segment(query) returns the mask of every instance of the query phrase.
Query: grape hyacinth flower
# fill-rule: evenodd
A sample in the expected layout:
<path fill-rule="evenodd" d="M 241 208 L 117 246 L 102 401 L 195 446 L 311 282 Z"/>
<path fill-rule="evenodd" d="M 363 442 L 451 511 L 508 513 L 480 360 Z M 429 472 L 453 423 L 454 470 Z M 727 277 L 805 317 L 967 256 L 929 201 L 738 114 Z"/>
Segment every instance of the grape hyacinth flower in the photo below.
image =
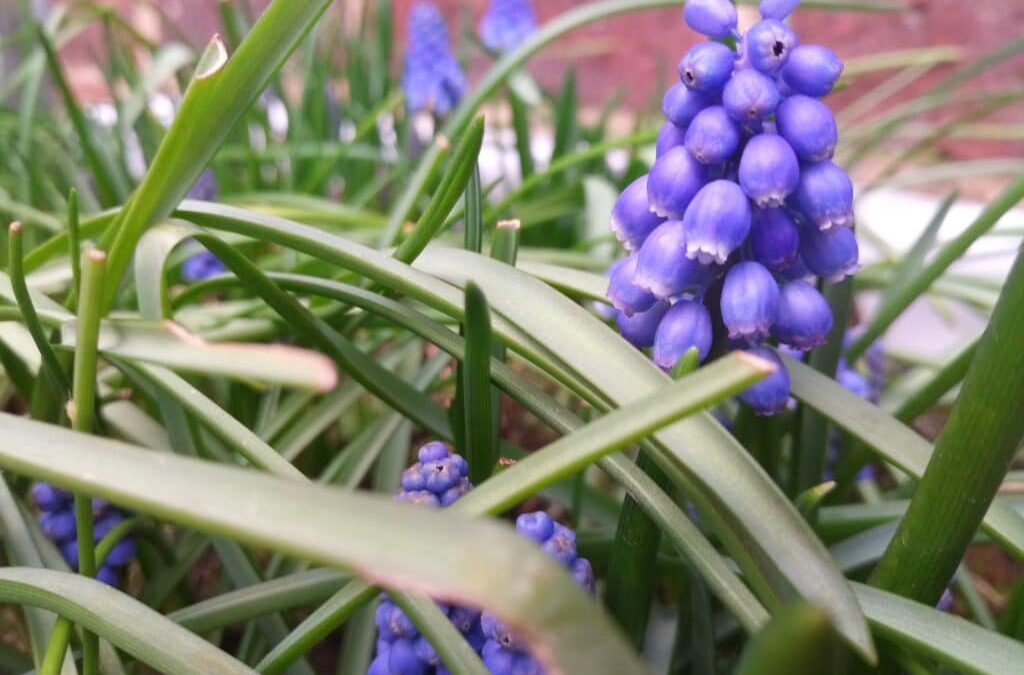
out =
<path fill-rule="evenodd" d="M 778 106 L 776 121 L 778 132 L 792 148 L 797 157 L 806 162 L 817 162 L 832 158 L 838 139 L 836 122 L 830 108 L 817 99 L 801 95 L 790 96 Z"/>
<path fill-rule="evenodd" d="M 537 20 L 531 0 L 491 0 L 488 8 L 482 19 L 480 26 L 480 37 L 485 47 L 494 52 L 503 53 L 513 50 L 537 30 Z"/>
<path fill-rule="evenodd" d="M 767 269 L 757 262 L 745 261 L 737 264 L 730 269 L 725 278 L 721 299 L 721 312 L 723 321 L 728 329 L 729 338 L 756 341 L 764 340 L 769 334 L 779 309 L 780 295 L 778 284 Z"/>
<path fill-rule="evenodd" d="M 782 361 L 772 348 L 761 346 L 748 348 L 746 351 L 777 366 L 773 373 L 747 389 L 739 395 L 740 400 L 751 408 L 758 415 L 767 416 L 776 414 L 786 409 L 790 399 L 790 381 L 789 374 Z"/>
<path fill-rule="evenodd" d="M 407 48 L 402 84 L 409 112 L 428 112 L 441 116 L 451 111 L 458 103 L 466 90 L 466 79 L 461 66 L 451 51 L 445 20 L 437 6 L 429 2 L 419 2 L 413 7 L 408 20 L 407 37 Z"/>
<path fill-rule="evenodd" d="M 713 42 L 703 42 L 693 46 L 680 62 L 678 68 L 681 81 L 687 88 L 700 91 L 720 91 L 729 80 L 733 72 L 736 59 L 736 54 L 727 46 L 721 43 Z"/>
<path fill-rule="evenodd" d="M 760 134 L 750 139 L 743 151 L 738 170 L 738 180 L 745 194 L 760 208 L 780 207 L 798 185 L 800 169 L 797 157 L 789 143 L 780 136 L 767 134 Z"/>
<path fill-rule="evenodd" d="M 731 36 L 736 30 L 738 18 L 736 9 L 730 0 L 688 0 L 684 7 L 684 19 L 686 23 L 692 30 L 712 38 L 725 38 Z"/>
<path fill-rule="evenodd" d="M 651 211 L 648 198 L 648 176 L 644 175 L 634 181 L 620 195 L 612 211 L 611 224 L 612 231 L 627 250 L 638 249 L 644 242 L 650 233 L 665 220 Z"/>
<path fill-rule="evenodd" d="M 785 65 L 791 53 L 799 43 L 799 39 L 793 31 L 783 22 L 772 19 L 764 19 L 753 26 L 747 33 L 745 39 L 745 57 L 754 68 L 769 75 L 774 75 Z"/>
<path fill-rule="evenodd" d="M 843 70 L 843 64 L 833 50 L 821 45 L 800 45 L 792 51 L 788 60 L 780 73 L 781 84 L 787 91 L 817 98 L 823 97 L 831 91 Z"/>
<path fill-rule="evenodd" d="M 75 516 L 73 495 L 48 483 L 35 483 L 29 493 L 30 500 L 39 510 L 38 520 L 42 533 L 56 544 L 63 558 L 71 569 L 77 571 L 79 562 L 77 525 Z M 136 544 L 132 538 L 126 537 L 115 545 L 97 571 L 96 579 L 110 586 L 118 586 L 125 568 L 129 565 L 136 555 Z M 115 527 L 125 519 L 125 513 L 103 500 L 95 497 L 91 502 L 94 518 L 94 540 L 97 544 Z"/>
<path fill-rule="evenodd" d="M 522 513 L 516 520 L 516 529 L 519 534 L 539 544 L 546 553 L 569 571 L 578 585 L 589 593 L 594 593 L 594 579 L 592 567 L 588 560 L 577 555 L 575 534 L 571 529 L 556 522 L 545 512 Z M 504 624 L 489 612 L 483 611 L 480 621 L 486 640 L 481 653 L 485 665 L 493 675 L 533 674 L 543 675 L 545 669 L 525 650 L 523 641 Z"/>
<path fill-rule="evenodd" d="M 378 635 L 374 657 L 367 675 L 445 675 L 449 672 L 436 651 L 408 617 L 393 601 L 386 597 L 378 605 L 375 616 Z M 544 674 L 543 667 L 525 650 L 525 643 L 494 615 L 471 608 L 439 604 L 440 608 L 478 654 L 492 674 L 515 673 Z M 447 506 L 473 488 L 467 478 L 468 465 L 461 456 L 453 453 L 444 443 L 430 442 L 418 449 L 416 462 L 403 472 L 396 500 L 435 507 Z M 547 554 L 566 568 L 579 586 L 591 593 L 594 589 L 593 571 L 589 561 L 577 555 L 575 532 L 551 519 L 544 511 L 521 514 L 516 521 L 516 532 L 538 544 Z"/>
<path fill-rule="evenodd" d="M 700 294 L 713 277 L 710 269 L 687 256 L 685 246 L 686 236 L 683 222 L 676 220 L 670 220 L 659 226 L 646 240 L 638 253 L 636 272 L 634 278 L 635 284 L 642 289 L 648 291 L 658 299 L 666 300 L 687 292 L 692 296 Z"/>
<path fill-rule="evenodd" d="M 683 220 L 686 237 L 686 255 L 705 264 L 724 264 L 732 252 L 739 248 L 748 236 L 751 222 L 751 207 L 740 187 L 734 181 L 718 180 L 710 183 L 699 191 L 686 211 Z"/>
<path fill-rule="evenodd" d="M 778 310 L 772 332 L 779 342 L 799 350 L 806 351 L 823 344 L 833 325 L 833 315 L 827 301 L 815 287 L 803 280 L 789 282 L 781 286 Z"/>
<path fill-rule="evenodd" d="M 667 90 L 661 104 L 665 122 L 658 135 L 655 161 L 644 183 L 637 181 L 625 188 L 612 215 L 612 229 L 631 255 L 611 267 L 608 296 L 619 312 L 614 319 L 622 335 L 637 348 L 647 350 L 657 366 L 669 371 L 688 348 L 696 347 L 701 360 L 737 348 L 760 354 L 770 344 L 805 352 L 824 343 L 834 323 L 831 307 L 817 286 L 838 281 L 857 271 L 859 252 L 854 230 L 853 190 L 849 175 L 832 161 L 839 136 L 834 114 L 820 99 L 831 91 L 843 69 L 836 53 L 822 45 L 800 45 L 800 38 L 786 22 L 798 5 L 798 0 L 761 0 L 761 19 L 743 35 L 738 32 L 735 6 L 728 0 L 689 0 L 683 10 L 688 27 L 713 39 L 690 48 L 679 63 L 679 81 Z M 780 371 L 738 397 L 758 414 L 775 414 L 789 405 L 789 381 L 783 363 L 774 359 Z"/>

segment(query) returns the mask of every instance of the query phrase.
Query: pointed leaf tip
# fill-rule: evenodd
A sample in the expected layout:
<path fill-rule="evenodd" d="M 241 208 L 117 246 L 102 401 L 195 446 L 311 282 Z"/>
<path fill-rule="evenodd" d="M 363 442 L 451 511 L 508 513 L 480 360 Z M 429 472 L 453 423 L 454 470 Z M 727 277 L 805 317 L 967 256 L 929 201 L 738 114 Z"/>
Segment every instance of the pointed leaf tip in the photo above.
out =
<path fill-rule="evenodd" d="M 200 80 L 207 79 L 221 70 L 228 60 L 228 52 L 218 33 L 213 35 L 209 44 L 197 63 L 195 79 Z"/>

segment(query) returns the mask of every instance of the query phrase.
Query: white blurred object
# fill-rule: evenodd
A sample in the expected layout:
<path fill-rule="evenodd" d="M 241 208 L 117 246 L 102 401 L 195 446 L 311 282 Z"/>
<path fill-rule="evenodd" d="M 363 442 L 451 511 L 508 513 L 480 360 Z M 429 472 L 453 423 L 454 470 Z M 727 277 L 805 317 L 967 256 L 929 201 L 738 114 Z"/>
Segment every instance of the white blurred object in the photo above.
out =
<path fill-rule="evenodd" d="M 943 361 L 979 335 L 986 325 L 986 316 L 961 302 L 945 301 L 938 304 L 922 298 L 916 302 L 895 322 L 884 337 L 887 350 Z M 900 189 L 878 189 L 860 197 L 856 206 L 858 224 L 868 227 L 898 258 L 909 250 L 925 229 L 938 209 L 941 199 L 933 195 Z M 1006 213 L 987 235 L 978 239 L 961 259 L 952 265 L 950 271 L 1001 284 L 1009 272 L 1021 243 L 1019 232 L 1024 226 L 1024 209 L 1016 208 Z M 947 243 L 966 230 L 987 206 L 983 202 L 961 199 L 952 206 L 938 234 L 937 241 L 926 261 Z M 864 319 L 869 319 L 878 307 L 880 293 L 860 294 L 858 307 Z M 884 257 L 868 243 L 862 249 L 862 262 L 869 263 Z M 1001 236 L 992 232 L 1015 230 Z"/>

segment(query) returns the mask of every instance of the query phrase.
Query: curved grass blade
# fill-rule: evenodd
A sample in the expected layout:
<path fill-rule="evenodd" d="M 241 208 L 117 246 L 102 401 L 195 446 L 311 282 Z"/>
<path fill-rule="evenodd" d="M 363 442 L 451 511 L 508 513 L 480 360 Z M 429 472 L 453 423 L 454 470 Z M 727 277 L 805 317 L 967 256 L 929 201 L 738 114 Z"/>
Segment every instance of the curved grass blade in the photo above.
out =
<path fill-rule="evenodd" d="M 1024 405 L 1024 352 L 1020 348 L 1020 336 L 1024 334 L 1024 256 L 1022 252 L 1012 269 L 949 418 L 935 445 L 935 449 L 892 543 L 872 575 L 872 584 L 930 605 L 938 600 L 953 574 L 994 498 L 1024 435 L 1024 416 L 1019 414 Z"/>
<path fill-rule="evenodd" d="M 662 452 L 656 458 L 669 475 L 683 481 L 689 497 L 703 502 L 701 511 L 717 522 L 717 531 L 749 575 L 760 578 L 782 597 L 789 597 L 795 592 L 828 607 L 839 632 L 869 660 L 874 657 L 871 641 L 850 590 L 833 567 L 826 551 L 783 495 L 744 450 L 708 416 L 700 414 L 656 433 Z M 667 378 L 649 360 L 622 340 L 609 339 L 611 331 L 590 314 L 556 292 L 515 269 L 464 252 L 427 249 L 416 265 L 458 285 L 471 279 L 485 290 L 494 309 L 539 339 L 586 378 L 597 396 L 590 403 L 601 406 L 607 397 L 622 405 L 652 390 Z M 807 583 L 812 567 L 818 583 Z"/>
<path fill-rule="evenodd" d="M 716 522 L 716 530 L 762 591 L 790 597 L 797 592 L 830 608 L 841 633 L 871 659 L 874 652 L 863 619 L 846 584 L 833 567 L 825 549 L 774 484 L 725 431 L 701 415 L 657 433 L 662 468 L 686 487 L 688 496 L 701 503 L 701 511 Z M 544 365 L 559 378 L 565 377 L 561 360 L 575 360 L 577 368 L 596 381 L 585 386 L 571 370 L 565 382 L 590 397 L 595 405 L 607 407 L 605 396 L 612 396 L 622 405 L 666 383 L 666 378 L 653 364 L 622 340 L 609 339 L 611 331 L 580 307 L 539 282 L 506 265 L 459 250 L 429 248 L 417 259 L 417 266 L 460 284 L 471 278 L 485 290 L 496 313 L 492 325 L 496 335 L 533 360 L 555 351 L 558 356 Z M 366 276 L 456 318 L 461 318 L 461 293 L 436 277 L 411 269 L 368 248 L 299 224 L 210 204 L 188 202 L 181 208 L 181 216 L 214 228 L 235 231 L 300 250 Z M 773 580 L 774 591 L 769 590 L 768 577 Z"/>
<path fill-rule="evenodd" d="M 55 612 L 99 635 L 121 649 L 158 670 L 186 675 L 207 675 L 214 673 L 229 675 L 253 675 L 253 670 L 129 596 L 98 582 L 79 575 L 32 568 L 0 568 L 0 601 L 39 607 Z"/>
<path fill-rule="evenodd" d="M 293 574 L 221 594 L 167 614 L 168 619 L 197 634 L 205 633 L 249 620 L 256 617 L 299 607 L 324 599 L 351 579 L 350 575 L 334 570 L 320 568 Z"/>
<path fill-rule="evenodd" d="M 108 498 L 114 502 L 168 520 L 238 538 L 291 555 L 354 570 L 361 575 L 390 586 L 427 591 L 441 599 L 489 608 L 529 639 L 539 657 L 558 672 L 639 674 L 647 672 L 609 621 L 572 582 L 567 573 L 532 544 L 499 525 L 457 515 L 299 483 L 214 464 L 142 451 L 128 445 L 82 435 L 4 414 L 0 418 L 0 464 L 16 472 Z M 529 583 L 508 584 L 513 577 Z"/>
<path fill-rule="evenodd" d="M 185 195 L 236 123 L 264 89 L 290 54 L 330 4 L 330 0 L 275 0 L 265 11 L 230 60 L 222 43 L 215 37 L 200 61 L 177 116 L 163 141 L 151 166 L 119 220 L 120 225 L 107 231 L 101 243 L 110 253 L 110 281 L 105 299 L 105 307 L 112 307 L 119 282 L 127 268 L 136 245 L 146 228 L 167 216 Z"/>
<path fill-rule="evenodd" d="M 854 582 L 854 590 L 874 631 L 908 649 L 936 660 L 968 675 L 1017 675 L 1024 660 L 1024 645 L 995 632 L 986 630 L 961 618 L 950 615 L 890 593 Z"/>

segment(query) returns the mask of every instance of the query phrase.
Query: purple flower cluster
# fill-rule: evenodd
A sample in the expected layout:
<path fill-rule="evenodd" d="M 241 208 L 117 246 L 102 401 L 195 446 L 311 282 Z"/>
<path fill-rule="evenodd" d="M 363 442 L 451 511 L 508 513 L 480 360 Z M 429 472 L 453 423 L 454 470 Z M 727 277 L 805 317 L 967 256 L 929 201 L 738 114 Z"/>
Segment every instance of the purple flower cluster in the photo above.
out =
<path fill-rule="evenodd" d="M 433 647 L 398 606 L 385 596 L 378 607 L 375 618 L 378 630 L 375 656 L 367 675 L 447 675 L 449 671 Z M 468 607 L 438 605 L 481 656 L 491 675 L 543 675 L 544 669 L 525 649 L 521 640 L 492 614 Z M 467 477 L 468 465 L 464 458 L 452 452 L 444 443 L 431 442 L 418 449 L 418 461 L 403 472 L 400 489 L 395 500 L 433 507 L 448 506 L 473 488 Z M 593 592 L 593 574 L 590 562 L 577 556 L 575 532 L 555 522 L 543 511 L 520 515 L 516 523 L 517 531 L 540 545 L 547 554 L 567 567 L 581 587 Z"/>
<path fill-rule="evenodd" d="M 79 561 L 77 527 L 72 494 L 47 483 L 35 483 L 30 490 L 30 499 L 39 510 L 38 522 L 43 534 L 57 545 L 64 559 L 72 569 L 77 570 Z M 121 573 L 136 555 L 136 546 L 133 539 L 125 538 L 112 548 L 96 576 L 97 580 L 115 587 L 119 585 Z M 94 518 L 94 540 L 98 543 L 116 526 L 124 520 L 124 513 L 101 498 L 93 498 L 92 503 Z"/>
<path fill-rule="evenodd" d="M 789 376 L 773 351 L 761 346 L 767 339 L 805 352 L 822 344 L 833 326 L 832 309 L 813 283 L 815 277 L 835 283 L 856 271 L 860 251 L 853 230 L 853 189 L 848 175 L 831 160 L 837 141 L 837 125 L 830 109 L 818 99 L 831 91 L 844 66 L 829 48 L 804 44 L 783 20 L 796 8 L 797 0 L 762 0 L 760 20 L 743 35 L 738 32 L 736 9 L 729 0 L 688 0 L 683 15 L 689 27 L 714 39 L 734 39 L 739 53 L 720 41 L 696 44 L 679 63 L 680 82 L 669 88 L 662 103 L 666 122 L 658 136 L 654 166 L 622 192 L 611 214 L 611 228 L 630 255 L 611 268 L 608 297 L 616 310 L 619 330 L 637 348 L 652 348 L 653 361 L 668 371 L 689 348 L 696 348 L 702 361 L 708 357 L 717 334 L 733 348 L 745 348 L 777 364 L 777 372 L 739 396 L 758 414 L 773 414 L 784 408 L 789 398 Z"/>
<path fill-rule="evenodd" d="M 407 33 L 407 49 L 402 83 L 407 109 L 411 112 L 425 111 L 444 116 L 457 105 L 465 91 L 467 83 L 462 67 L 452 52 L 445 20 L 437 6 L 430 2 L 419 2 L 413 7 L 408 20 Z"/>
<path fill-rule="evenodd" d="M 535 32 L 537 25 L 536 15 L 531 0 L 492 0 L 480 23 L 480 37 L 485 47 L 493 52 L 504 53 L 514 49 Z"/>

